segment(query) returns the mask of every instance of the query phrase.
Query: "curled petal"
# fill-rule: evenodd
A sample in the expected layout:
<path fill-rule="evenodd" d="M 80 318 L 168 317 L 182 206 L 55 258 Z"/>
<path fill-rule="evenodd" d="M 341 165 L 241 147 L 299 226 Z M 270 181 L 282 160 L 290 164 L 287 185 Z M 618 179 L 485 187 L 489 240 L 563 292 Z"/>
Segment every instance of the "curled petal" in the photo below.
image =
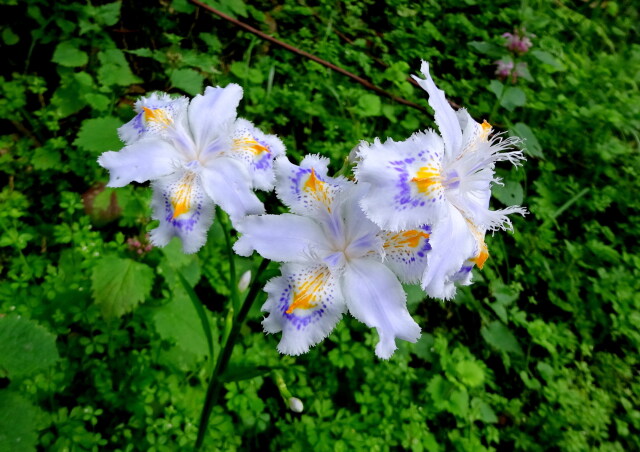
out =
<path fill-rule="evenodd" d="M 282 276 L 273 279 L 268 282 L 265 289 L 269 296 L 262 309 L 270 314 L 263 321 L 264 330 L 269 333 L 283 332 L 278 348 L 279 353 L 297 355 L 307 352 L 311 346 L 315 345 L 328 336 L 342 316 L 346 309 L 336 278 L 330 272 L 326 266 L 316 265 L 284 264 L 282 268 Z"/>
<path fill-rule="evenodd" d="M 476 256 L 484 262 L 486 258 L 486 245 L 483 249 L 484 253 L 480 255 L 479 239 L 484 246 L 483 237 L 475 238 L 471 229 L 471 225 L 456 208 L 452 207 L 447 215 L 435 225 L 429 239 L 432 248 L 422 280 L 422 286 L 429 296 L 444 299 L 452 299 L 455 295 L 455 290 L 456 275 L 466 261 L 472 259 Z"/>
<path fill-rule="evenodd" d="M 234 223 L 246 215 L 259 214 L 264 213 L 264 206 L 252 190 L 250 176 L 246 167 L 241 163 L 228 157 L 218 157 L 212 161 L 210 165 L 203 167 L 201 173 L 204 189 L 214 202 L 227 212 Z"/>
<path fill-rule="evenodd" d="M 102 154 L 98 159 L 98 164 L 110 171 L 109 187 L 122 187 L 133 181 L 141 183 L 149 180 L 153 180 L 172 173 L 183 163 L 183 157 L 172 145 L 163 140 L 152 138 L 138 141 L 117 152 L 109 151 Z"/>
<path fill-rule="evenodd" d="M 134 118 L 118 129 L 118 133 L 121 139 L 127 144 L 131 144 L 145 137 L 165 137 L 176 129 L 185 130 L 186 126 L 186 113 L 189 102 L 186 97 L 172 98 L 167 93 L 153 93 L 149 96 L 144 98 L 140 98 L 135 104 L 134 108 L 137 114 Z"/>
<path fill-rule="evenodd" d="M 197 252 L 204 245 L 208 231 L 213 221 L 215 205 L 211 199 L 204 193 L 200 176 L 192 171 L 184 170 L 160 179 L 153 183 L 153 196 L 152 200 L 153 218 L 160 221 L 160 226 L 150 232 L 151 242 L 157 246 L 165 246 L 175 235 L 182 241 L 183 251 L 188 254 Z"/>
<path fill-rule="evenodd" d="M 426 225 L 419 228 L 397 232 L 392 232 L 384 231 L 379 233 L 380 238 L 383 240 L 384 262 L 398 277 L 404 283 L 412 284 L 420 282 L 422 276 L 426 268 L 428 256 L 431 246 L 429 240 L 431 228 Z"/>
<path fill-rule="evenodd" d="M 429 96 L 429 104 L 434 110 L 436 123 L 443 138 L 445 145 L 445 153 L 450 157 L 455 158 L 461 150 L 462 138 L 462 134 L 459 122 L 455 112 L 446 99 L 444 91 L 437 88 L 429 72 L 429 64 L 422 60 L 421 71 L 425 78 L 425 80 L 415 76 L 412 76 L 424 90 L 426 90 Z"/>
<path fill-rule="evenodd" d="M 223 130 L 231 125 L 236 120 L 236 110 L 243 95 L 243 90 L 238 84 L 229 84 L 225 88 L 217 87 L 207 87 L 205 91 L 204 95 L 198 95 L 193 98 L 188 109 L 188 118 L 192 134 L 196 147 L 206 152 L 209 146 L 218 142 Z"/>
<path fill-rule="evenodd" d="M 275 165 L 277 181 L 276 190 L 279 199 L 295 213 L 303 215 L 314 215 L 331 212 L 337 194 L 347 182 L 341 178 L 332 178 L 327 175 L 328 159 L 317 155 L 307 155 L 298 166 L 291 163 L 284 157 L 277 158 Z"/>
<path fill-rule="evenodd" d="M 246 164 L 252 177 L 253 183 L 256 188 L 264 190 L 270 190 L 274 188 L 275 180 L 275 176 L 273 166 L 273 162 L 275 158 L 284 154 L 284 145 L 280 139 L 274 135 L 267 135 L 258 129 L 250 122 L 241 118 L 235 121 L 232 139 L 232 145 L 229 154 L 232 157 Z"/>
<path fill-rule="evenodd" d="M 390 139 L 383 143 L 376 139 L 372 145 L 362 143 L 359 153 L 361 160 L 354 172 L 358 181 L 370 184 L 370 190 L 362 199 L 361 206 L 369 218 L 383 229 L 397 231 L 418 227 L 426 223 L 434 223 L 441 216 L 446 203 L 445 194 L 451 175 L 444 173 L 441 164 L 443 148 L 442 140 L 433 131 L 424 133 L 418 132 L 404 142 L 395 142 Z"/>
<path fill-rule="evenodd" d="M 399 338 L 411 342 L 416 342 L 420 336 L 420 328 L 411 317 L 406 306 L 406 295 L 399 281 L 391 271 L 381 263 L 366 259 L 354 259 L 347 264 L 342 280 L 342 292 L 349 310 L 353 316 L 370 327 L 375 327 L 378 333 L 379 341 L 375 350 L 377 356 L 383 359 L 389 359 L 396 348 L 395 339 Z"/>
<path fill-rule="evenodd" d="M 233 247 L 236 253 L 242 256 L 250 256 L 254 250 L 267 259 L 282 262 L 306 262 L 316 254 L 327 254 L 322 252 L 326 247 L 326 238 L 320 226 L 310 218 L 300 216 L 292 214 L 282 214 L 280 215 L 271 215 L 249 216 L 236 223 L 236 228 L 242 235 Z"/>

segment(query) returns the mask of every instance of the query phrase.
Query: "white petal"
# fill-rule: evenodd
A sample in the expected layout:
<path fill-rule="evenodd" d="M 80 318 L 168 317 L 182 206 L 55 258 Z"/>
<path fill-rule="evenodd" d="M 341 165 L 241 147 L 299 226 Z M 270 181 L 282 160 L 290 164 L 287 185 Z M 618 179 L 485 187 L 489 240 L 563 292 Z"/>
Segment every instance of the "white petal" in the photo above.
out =
<path fill-rule="evenodd" d="M 427 267 L 422 279 L 422 288 L 432 297 L 444 299 L 452 299 L 456 294 L 454 277 L 463 266 L 463 264 L 477 253 L 478 242 L 470 228 L 470 224 L 455 207 L 451 207 L 448 215 L 442 218 L 434 227 L 429 239 L 432 249 L 429 253 Z"/>
<path fill-rule="evenodd" d="M 367 216 L 381 228 L 396 231 L 415 228 L 427 223 L 434 223 L 442 214 L 446 202 L 444 181 L 447 175 L 442 172 L 441 162 L 443 150 L 442 140 L 433 131 L 424 133 L 418 132 L 404 142 L 395 142 L 390 139 L 383 144 L 377 139 L 370 145 L 363 143 L 360 148 L 361 161 L 354 171 L 358 181 L 370 184 L 371 189 L 363 198 L 361 205 Z"/>
<path fill-rule="evenodd" d="M 264 290 L 270 295 L 261 309 L 270 313 L 263 321 L 264 330 L 269 333 L 276 333 L 282 331 L 282 338 L 277 348 L 280 353 L 292 355 L 298 355 L 307 352 L 311 346 L 315 345 L 328 336 L 342 316 L 346 309 L 339 287 L 335 278 L 324 265 L 316 265 L 284 264 L 282 268 L 282 276 L 273 279 L 268 282 Z"/>
<path fill-rule="evenodd" d="M 419 282 L 426 268 L 428 260 L 428 254 L 431 249 L 429 240 L 431 228 L 426 225 L 420 228 L 396 232 L 383 231 L 378 234 L 383 241 L 384 257 L 384 262 L 398 277 L 404 283 L 414 284 Z"/>
<path fill-rule="evenodd" d="M 292 214 L 282 214 L 278 215 L 271 215 L 249 216 L 235 223 L 236 228 L 242 235 L 233 247 L 236 253 L 242 256 L 250 256 L 254 250 L 267 259 L 282 262 L 307 262 L 315 254 L 326 255 L 327 241 L 321 227 L 312 219 Z"/>
<path fill-rule="evenodd" d="M 275 161 L 276 175 L 276 191 L 280 200 L 290 208 L 292 212 L 304 215 L 316 215 L 320 212 L 330 212 L 336 195 L 347 182 L 342 178 L 331 178 L 327 174 L 328 159 L 317 155 L 307 155 L 298 166 L 290 163 L 286 157 L 280 157 Z"/>
<path fill-rule="evenodd" d="M 422 60 L 421 71 L 425 78 L 425 80 L 415 76 L 412 76 L 429 95 L 429 103 L 435 112 L 435 121 L 444 140 L 446 154 L 455 157 L 462 149 L 462 134 L 459 122 L 454 110 L 446 100 L 444 91 L 438 89 L 430 75 L 429 70 L 429 64 Z"/>
<path fill-rule="evenodd" d="M 274 135 L 267 135 L 258 129 L 250 122 L 241 118 L 235 121 L 232 139 L 232 145 L 229 155 L 234 158 L 245 163 L 249 169 L 253 182 L 254 187 L 264 190 L 270 190 L 274 188 L 275 178 L 273 163 L 274 159 L 279 156 L 284 155 L 284 145 L 280 139 Z"/>
<path fill-rule="evenodd" d="M 376 355 L 383 359 L 388 359 L 396 349 L 395 338 L 401 339 L 411 342 L 416 342 L 420 335 L 420 328 L 411 317 L 406 307 L 406 295 L 399 281 L 391 271 L 381 263 L 365 259 L 356 259 L 349 262 L 342 278 L 342 292 L 350 312 L 356 318 L 370 327 L 376 327 L 380 339 L 376 347 Z"/>
<path fill-rule="evenodd" d="M 228 157 L 218 157 L 211 161 L 201 172 L 204 189 L 214 202 L 227 212 L 234 223 L 241 218 L 247 215 L 264 213 L 264 206 L 252 190 L 250 177 L 247 168 L 241 163 Z"/>
<path fill-rule="evenodd" d="M 204 95 L 198 95 L 193 98 L 189 106 L 188 113 L 189 122 L 194 140 L 198 149 L 205 151 L 208 146 L 219 138 L 221 134 L 221 129 L 228 127 L 235 121 L 237 113 L 236 112 L 237 107 L 243 95 L 243 90 L 238 84 L 229 84 L 225 88 L 217 87 L 207 87 L 205 91 Z"/>
<path fill-rule="evenodd" d="M 140 139 L 150 137 L 157 137 L 166 138 L 167 134 L 174 129 L 178 128 L 184 131 L 186 126 L 186 112 L 189 100 L 185 97 L 171 98 L 167 93 L 152 93 L 150 96 L 138 99 L 134 107 L 137 114 L 133 119 L 118 129 L 118 133 L 121 139 L 127 144 L 131 144 Z"/>
<path fill-rule="evenodd" d="M 183 162 L 183 158 L 180 152 L 167 142 L 160 139 L 149 138 L 125 147 L 117 152 L 109 151 L 102 154 L 98 159 L 98 164 L 110 171 L 109 187 L 122 187 L 133 181 L 142 182 L 155 179 L 173 173 Z"/>
<path fill-rule="evenodd" d="M 215 205 L 204 192 L 200 176 L 194 172 L 182 170 L 172 175 L 160 179 L 153 183 L 153 196 L 152 200 L 153 218 L 160 221 L 160 226 L 150 232 L 152 243 L 157 246 L 165 246 L 175 235 L 181 239 L 184 253 L 195 253 L 204 245 L 208 231 L 213 221 Z"/>

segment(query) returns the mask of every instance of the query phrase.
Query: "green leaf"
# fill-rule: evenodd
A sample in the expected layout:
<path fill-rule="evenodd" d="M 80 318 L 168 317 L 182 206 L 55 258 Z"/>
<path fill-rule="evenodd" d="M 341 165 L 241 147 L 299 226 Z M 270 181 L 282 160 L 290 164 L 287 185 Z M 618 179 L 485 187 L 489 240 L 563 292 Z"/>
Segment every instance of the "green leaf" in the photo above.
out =
<path fill-rule="evenodd" d="M 163 339 L 173 340 L 177 346 L 200 357 L 209 356 L 213 351 L 213 338 L 211 332 L 210 322 L 206 313 L 205 314 L 207 334 L 203 331 L 203 322 L 198 312 L 186 292 L 182 289 L 175 288 L 170 302 L 155 310 L 153 317 L 156 329 Z"/>
<path fill-rule="evenodd" d="M 509 131 L 510 135 L 519 137 L 524 140 L 524 152 L 532 157 L 543 158 L 544 156 L 542 148 L 532 129 L 526 124 L 521 122 L 517 122 Z"/>
<path fill-rule="evenodd" d="M 17 34 L 15 34 L 11 28 L 7 27 L 2 32 L 2 39 L 5 44 L 10 46 L 18 43 L 20 38 Z"/>
<path fill-rule="evenodd" d="M 489 84 L 488 87 L 489 91 L 491 91 L 497 97 L 495 98 L 500 98 L 502 94 L 504 89 L 504 85 L 500 82 L 496 80 L 492 80 Z"/>
<path fill-rule="evenodd" d="M 467 44 L 477 51 L 477 52 L 497 58 L 501 57 L 504 53 L 504 49 L 494 44 L 480 41 L 472 41 Z"/>
<path fill-rule="evenodd" d="M 7 373 L 10 378 L 28 376 L 54 364 L 59 358 L 55 342 L 56 337 L 48 331 L 31 320 L 15 315 L 0 318 L 0 374 Z"/>
<path fill-rule="evenodd" d="M 492 321 L 489 325 L 481 327 L 481 334 L 487 343 L 499 350 L 504 352 L 511 353 L 518 356 L 523 356 L 524 354 L 521 347 L 513 333 L 504 325 L 499 321 Z"/>
<path fill-rule="evenodd" d="M 455 369 L 460 379 L 466 386 L 473 387 L 481 386 L 484 382 L 485 377 L 483 369 L 476 363 L 472 361 L 461 361 L 456 364 Z"/>
<path fill-rule="evenodd" d="M 113 117 L 103 117 L 101 118 L 88 119 L 83 121 L 77 137 L 73 144 L 80 148 L 90 152 L 98 153 L 110 150 L 119 150 L 123 145 L 118 136 L 117 129 L 122 125 L 122 121 Z"/>
<path fill-rule="evenodd" d="M 66 67 L 77 67 L 86 65 L 88 61 L 88 55 L 83 51 L 79 50 L 73 41 L 62 41 L 56 48 L 52 57 L 52 61 Z"/>
<path fill-rule="evenodd" d="M 537 49 L 535 49 L 530 52 L 533 56 L 543 63 L 548 65 L 559 71 L 563 71 L 566 70 L 565 66 L 559 61 L 549 52 Z"/>
<path fill-rule="evenodd" d="M 41 416 L 41 410 L 17 393 L 9 390 L 0 390 L 0 452 L 30 452 L 35 451 L 38 440 L 38 434 L 39 426 L 37 421 Z"/>
<path fill-rule="evenodd" d="M 106 86 L 111 86 L 115 85 L 122 86 L 129 86 L 129 85 L 142 82 L 141 79 L 133 74 L 125 57 L 123 52 L 118 49 L 108 49 L 98 53 L 98 58 L 101 63 L 98 73 L 98 79 L 100 83 Z"/>
<path fill-rule="evenodd" d="M 505 205 L 509 206 L 514 205 L 521 205 L 524 197 L 524 192 L 522 187 L 520 183 L 515 181 L 505 181 L 503 185 L 494 185 L 492 188 L 492 193 L 499 201 Z"/>
<path fill-rule="evenodd" d="M 96 303 L 100 308 L 104 317 L 109 318 L 119 317 L 131 311 L 149 295 L 154 277 L 154 272 L 149 266 L 129 259 L 125 259 L 113 256 L 108 256 L 100 259 L 95 265 L 92 272 L 92 293 Z"/>
<path fill-rule="evenodd" d="M 221 381 L 226 382 L 240 381 L 254 378 L 265 375 L 279 367 L 261 366 L 257 366 L 252 364 L 238 363 L 239 364 L 230 363 L 224 373 L 220 377 Z"/>
<path fill-rule="evenodd" d="M 363 116 L 376 116 L 380 115 L 381 111 L 381 103 L 380 99 L 377 95 L 371 94 L 365 94 L 358 99 L 358 112 Z"/>
<path fill-rule="evenodd" d="M 94 8 L 94 16 L 97 22 L 104 25 L 111 26 L 115 25 L 119 21 L 120 15 L 121 1 L 110 3 L 95 7 Z"/>
<path fill-rule="evenodd" d="M 510 111 L 513 111 L 516 107 L 520 107 L 526 105 L 526 96 L 523 90 L 517 87 L 507 87 L 504 92 L 500 101 L 501 105 Z"/>
<path fill-rule="evenodd" d="M 189 94 L 194 95 L 201 94 L 204 77 L 199 73 L 192 69 L 179 69 L 172 72 L 170 78 L 171 82 L 174 87 L 182 90 Z"/>

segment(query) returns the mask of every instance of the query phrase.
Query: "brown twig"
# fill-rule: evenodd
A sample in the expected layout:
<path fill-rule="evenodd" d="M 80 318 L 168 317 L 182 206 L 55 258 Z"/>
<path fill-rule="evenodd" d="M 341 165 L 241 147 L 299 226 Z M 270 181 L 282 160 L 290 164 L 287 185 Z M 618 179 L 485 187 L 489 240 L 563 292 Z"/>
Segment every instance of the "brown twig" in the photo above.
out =
<path fill-rule="evenodd" d="M 189 0 L 194 4 L 224 19 L 245 30 L 277 45 L 293 53 L 303 56 L 324 66 L 334 71 L 345 75 L 368 89 L 397 102 L 408 106 L 423 112 L 428 112 L 425 108 L 417 104 L 388 92 L 368 81 L 348 71 L 307 52 L 299 49 L 270 36 L 251 26 L 229 16 L 197 0 Z"/>

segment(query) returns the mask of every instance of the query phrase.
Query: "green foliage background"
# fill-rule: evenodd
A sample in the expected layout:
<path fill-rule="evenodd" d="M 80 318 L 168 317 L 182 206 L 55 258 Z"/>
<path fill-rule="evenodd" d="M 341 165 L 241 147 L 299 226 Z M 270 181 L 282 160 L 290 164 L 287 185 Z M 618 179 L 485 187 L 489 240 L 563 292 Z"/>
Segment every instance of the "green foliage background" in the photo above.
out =
<path fill-rule="evenodd" d="M 499 170 L 506 184 L 495 189 L 495 208 L 516 202 L 528 206 L 532 214 L 514 220 L 516 233 L 487 237 L 491 258 L 472 286 L 461 290 L 454 302 L 440 303 L 411 288 L 409 309 L 425 333 L 417 345 L 404 343 L 388 363 L 374 357 L 375 332 L 347 317 L 327 340 L 299 358 L 277 355 L 276 338 L 262 334 L 258 299 L 233 355 L 222 405 L 215 408 L 205 442 L 205 450 L 427 450 L 509 450 L 624 451 L 640 449 L 640 257 L 638 253 L 640 173 L 640 53 L 635 2 L 530 1 L 514 2 L 371 0 L 360 1 L 222 0 L 207 3 L 280 39 L 367 78 L 386 90 L 427 107 L 426 94 L 405 80 L 423 58 L 432 63 L 434 77 L 447 96 L 496 128 L 527 138 L 529 161 L 518 171 Z M 194 443 L 212 357 L 199 318 L 178 276 L 181 272 L 210 311 L 216 345 L 224 331 L 229 291 L 222 233 L 216 225 L 198 256 L 182 256 L 176 242 L 164 249 L 145 249 L 145 234 L 150 228 L 149 189 L 141 184 L 116 190 L 102 188 L 108 176 L 95 162 L 100 152 L 121 148 L 115 129 L 131 117 L 132 102 L 153 89 L 194 96 L 207 85 L 241 84 L 246 91 L 239 113 L 284 140 L 292 161 L 311 151 L 331 157 L 336 170 L 358 141 L 382 137 L 405 138 L 418 129 L 434 127 L 430 116 L 376 95 L 351 80 L 242 31 L 183 0 L 94 2 L 1 0 L 0 14 L 21 19 L 2 24 L 3 65 L 0 80 L 0 227 L 0 451 L 187 450 Z M 496 80 L 494 61 L 507 54 L 500 35 L 519 26 L 534 34 L 532 51 L 521 57 L 529 71 L 515 82 Z M 276 383 L 281 379 L 306 406 L 302 415 L 289 411 Z M 253 260 L 236 259 L 240 272 L 257 266 Z M 273 211 L 276 198 L 264 196 Z"/>

